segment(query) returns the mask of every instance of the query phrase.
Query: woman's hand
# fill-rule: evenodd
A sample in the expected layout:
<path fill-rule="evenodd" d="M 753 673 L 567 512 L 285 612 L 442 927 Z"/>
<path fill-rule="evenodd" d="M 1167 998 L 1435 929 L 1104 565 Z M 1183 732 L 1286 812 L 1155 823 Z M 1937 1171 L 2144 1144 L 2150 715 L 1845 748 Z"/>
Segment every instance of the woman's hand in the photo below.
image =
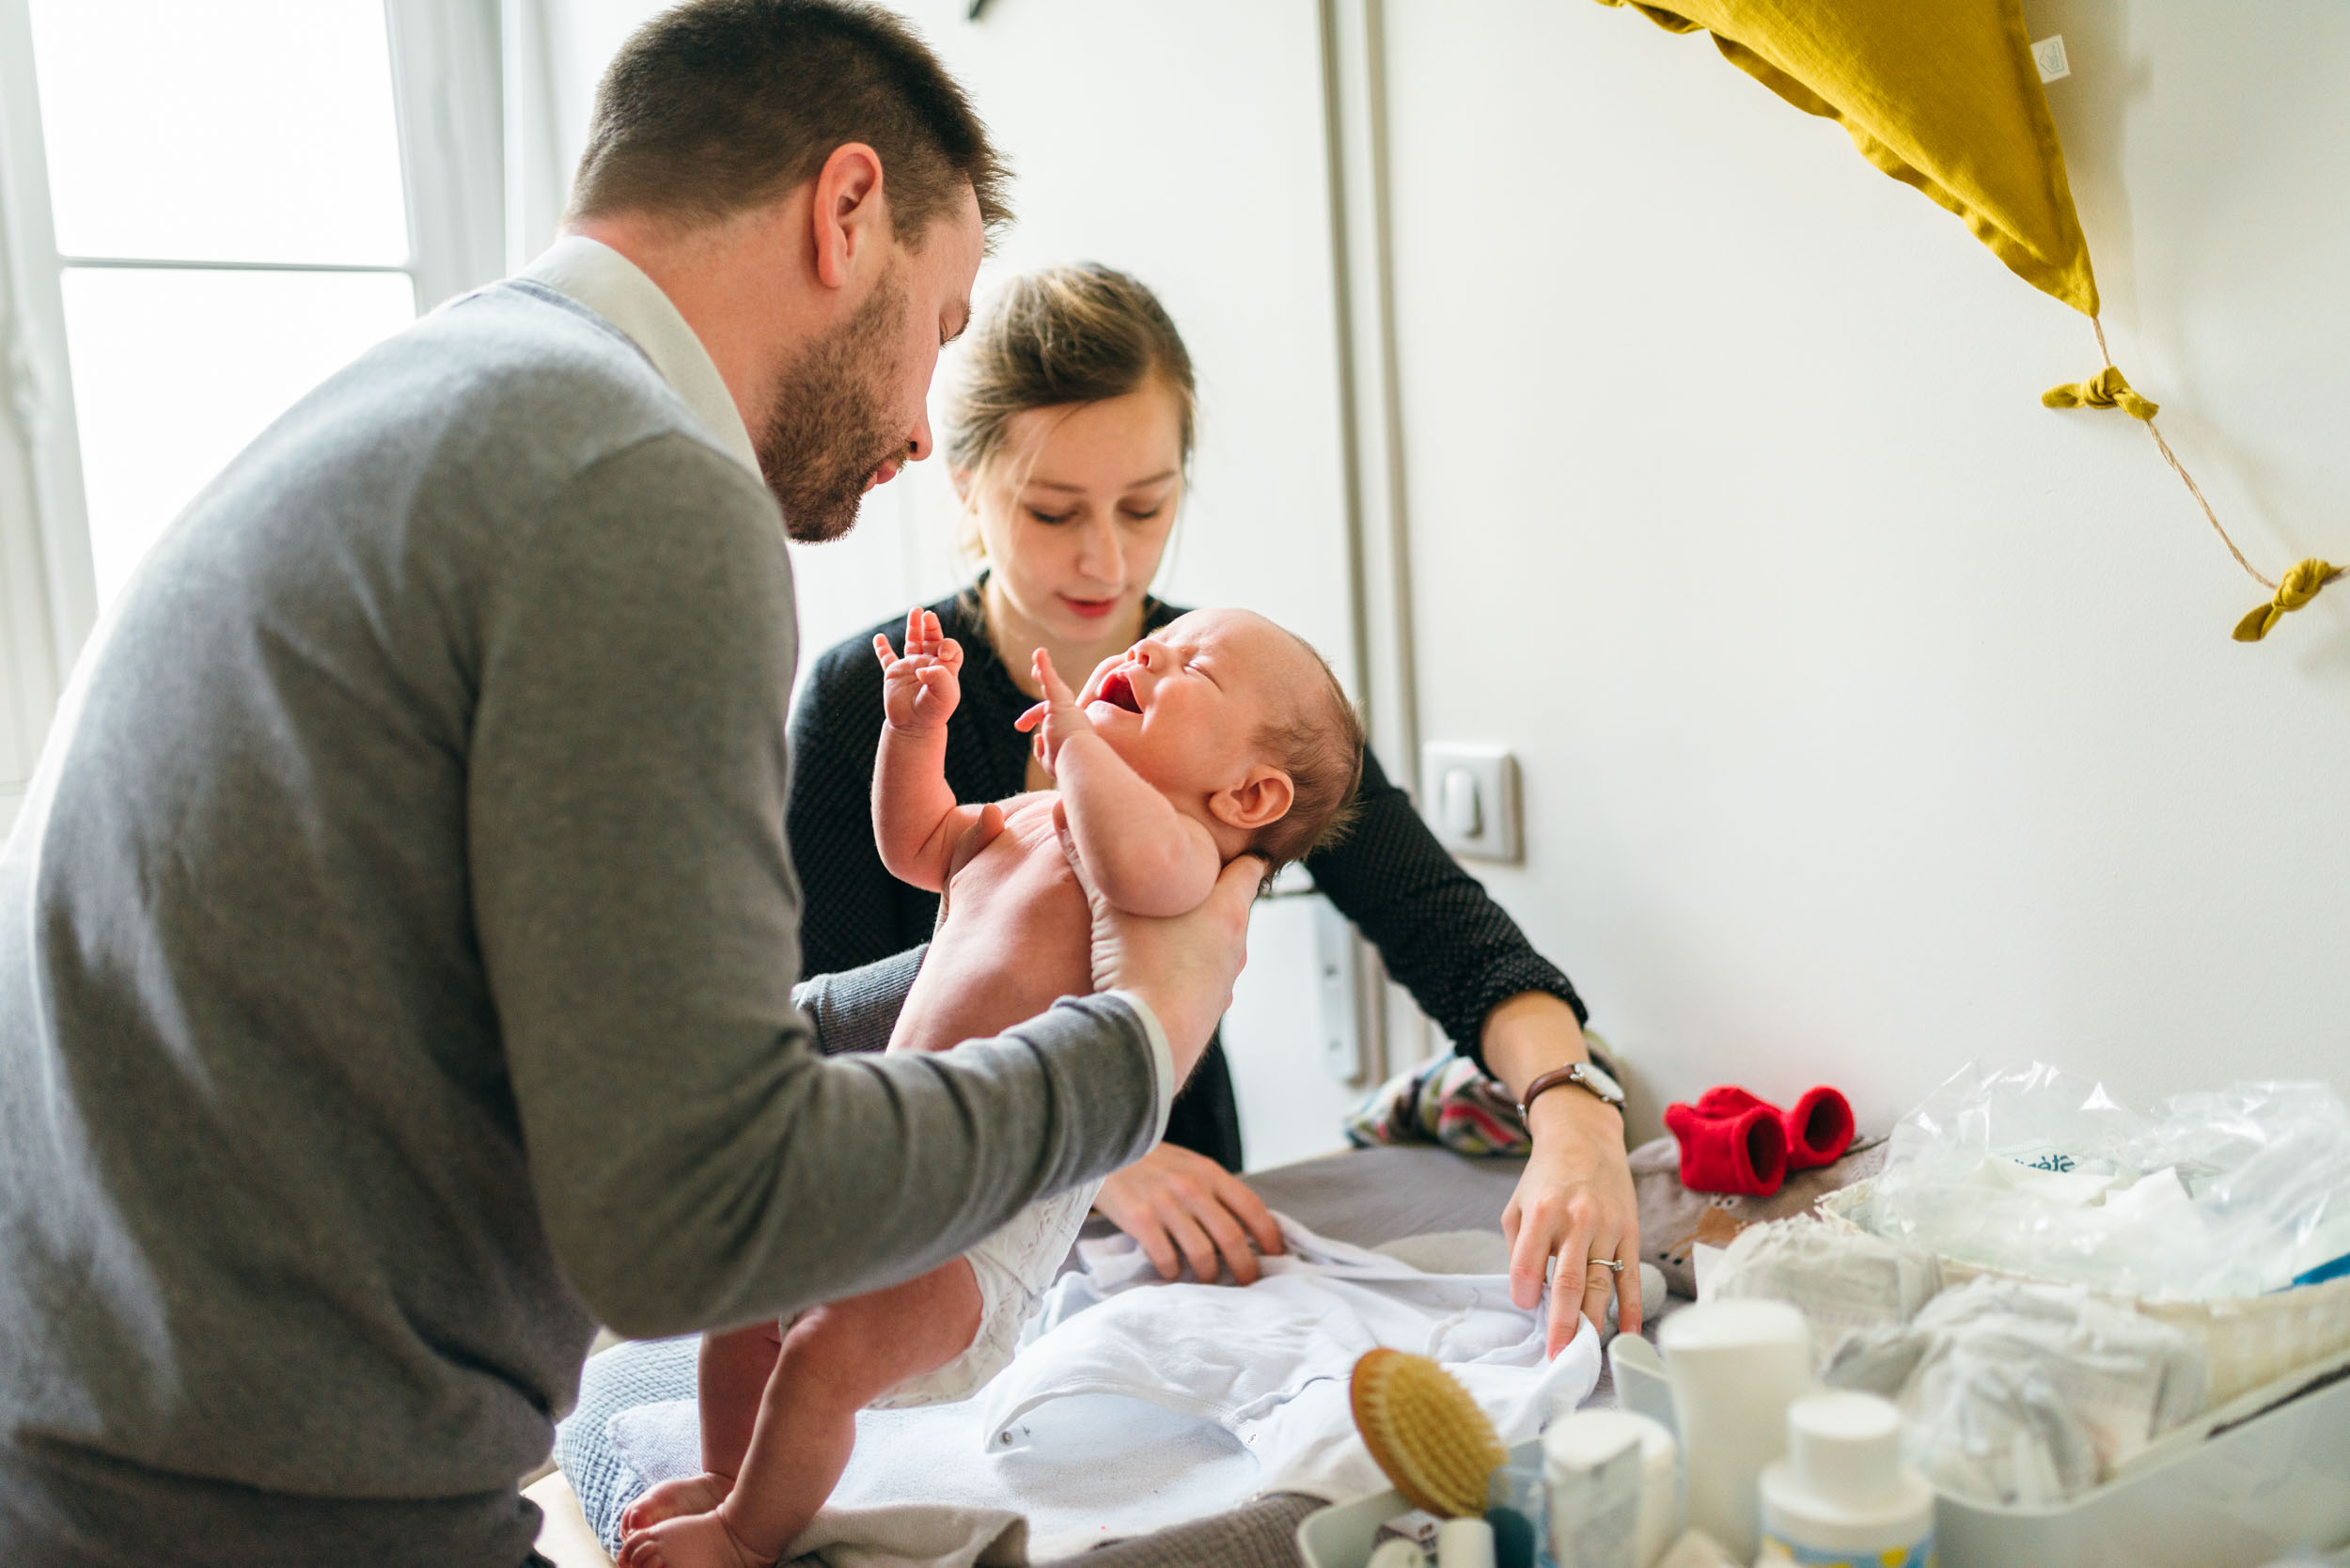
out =
<path fill-rule="evenodd" d="M 1510 1250 L 1512 1300 L 1523 1309 L 1536 1306 L 1553 1257 L 1547 1349 L 1554 1356 L 1574 1336 L 1578 1312 L 1600 1327 L 1611 1290 L 1617 1297 L 1620 1329 L 1637 1334 L 1641 1322 L 1637 1211 L 1620 1112 L 1576 1086 L 1562 1084 L 1536 1099 L 1528 1119 L 1534 1150 L 1502 1219 Z M 1488 1015 L 1482 1038 L 1485 1064 L 1517 1097 L 1542 1073 L 1588 1057 L 1574 1014 L 1563 1002 L 1543 993 L 1526 993 L 1503 1002 Z M 1591 1260 L 1619 1259 L 1626 1265 L 1620 1274 Z"/>
<path fill-rule="evenodd" d="M 1278 1226 L 1258 1195 L 1214 1160 L 1180 1146 L 1162 1142 L 1141 1159 L 1104 1179 L 1094 1207 L 1139 1244 L 1164 1279 L 1176 1280 L 1186 1262 L 1200 1282 L 1214 1282 L 1227 1268 L 1239 1285 L 1253 1284 L 1261 1275 L 1257 1254 L 1279 1255 L 1284 1249 Z"/>
<path fill-rule="evenodd" d="M 1532 1308 L 1540 1298 L 1545 1269 L 1554 1256 L 1547 1339 L 1547 1352 L 1554 1356 L 1574 1336 L 1578 1312 L 1600 1328 L 1611 1290 L 1617 1297 L 1620 1329 L 1637 1334 L 1641 1322 L 1637 1212 L 1618 1112 L 1570 1085 L 1546 1092 L 1532 1107 L 1533 1152 L 1503 1215 L 1503 1230 L 1510 1247 L 1512 1297 L 1519 1307 Z M 1626 1262 L 1621 1275 L 1594 1261 L 1612 1258 Z"/>

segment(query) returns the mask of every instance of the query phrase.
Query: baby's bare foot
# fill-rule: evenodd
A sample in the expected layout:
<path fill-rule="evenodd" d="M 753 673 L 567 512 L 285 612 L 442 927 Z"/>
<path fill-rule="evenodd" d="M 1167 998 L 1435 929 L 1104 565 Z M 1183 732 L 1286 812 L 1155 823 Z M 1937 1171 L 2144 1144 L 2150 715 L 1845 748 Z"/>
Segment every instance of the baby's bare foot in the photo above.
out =
<path fill-rule="evenodd" d="M 713 1513 L 732 1490 L 732 1479 L 711 1472 L 696 1476 L 673 1479 L 656 1484 L 625 1510 L 620 1520 L 623 1535 L 634 1534 L 679 1515 Z"/>
<path fill-rule="evenodd" d="M 625 1537 L 618 1562 L 619 1568 L 770 1568 L 776 1559 L 755 1554 L 736 1539 L 716 1512 L 707 1512 L 674 1517 Z"/>

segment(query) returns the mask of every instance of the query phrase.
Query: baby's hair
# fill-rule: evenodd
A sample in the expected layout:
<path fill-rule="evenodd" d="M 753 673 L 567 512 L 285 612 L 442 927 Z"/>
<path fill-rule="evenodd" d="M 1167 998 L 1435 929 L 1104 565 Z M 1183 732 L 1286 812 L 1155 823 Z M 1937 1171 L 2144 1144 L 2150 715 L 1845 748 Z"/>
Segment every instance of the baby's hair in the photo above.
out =
<path fill-rule="evenodd" d="M 1271 871 L 1341 841 L 1360 815 L 1356 798 L 1367 738 L 1361 720 L 1327 663 L 1310 644 L 1295 638 L 1313 662 L 1322 678 L 1285 720 L 1267 726 L 1259 738 L 1259 746 L 1276 758 L 1291 778 L 1294 796 L 1288 813 L 1261 830 L 1249 852 L 1267 858 Z"/>

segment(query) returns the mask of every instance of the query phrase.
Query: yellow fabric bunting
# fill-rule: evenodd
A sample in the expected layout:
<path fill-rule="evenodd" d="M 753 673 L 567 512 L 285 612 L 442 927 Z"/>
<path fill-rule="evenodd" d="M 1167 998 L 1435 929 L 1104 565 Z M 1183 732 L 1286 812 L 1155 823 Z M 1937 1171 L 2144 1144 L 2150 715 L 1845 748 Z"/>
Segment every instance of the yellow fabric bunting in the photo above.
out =
<path fill-rule="evenodd" d="M 1603 0 L 1637 11 L 1670 33 L 1706 33 L 1723 57 L 1799 110 L 1839 122 L 1867 162 L 1951 212 L 2020 278 L 2089 317 L 2107 368 L 2087 381 L 2051 387 L 2040 399 L 2048 408 L 2119 408 L 2139 421 L 2238 564 L 2274 596 L 2235 626 L 2236 641 L 2260 642 L 2283 616 L 2307 604 L 2326 584 L 2350 572 L 2315 558 L 2300 561 L 2276 584 L 2245 556 L 2155 422 L 2159 405 L 2136 391 L 2110 360 L 2087 243 L 2079 226 L 2059 138 L 2038 74 L 2018 0 Z"/>
<path fill-rule="evenodd" d="M 1707 31 L 1723 57 L 1803 112 L 1838 121 L 1868 162 L 1951 212 L 2013 271 L 2038 289 L 2094 318 L 2100 307 L 2087 243 L 2078 224 L 2060 147 L 2033 60 L 2019 0 L 1671 0 L 1665 5 L 1631 0 L 1631 8 L 1671 33 Z"/>
<path fill-rule="evenodd" d="M 2245 616 L 2232 635 L 2239 642 L 2261 641 L 2286 613 L 2298 609 L 2311 601 L 2325 585 L 2350 570 L 2335 567 L 2319 558 L 2302 559 L 2285 573 L 2271 601 Z"/>
<path fill-rule="evenodd" d="M 2160 406 L 2136 392 L 2116 367 L 2109 366 L 2087 382 L 2060 384 L 2042 394 L 2043 406 L 2054 409 L 2080 407 L 2102 408 L 2118 407 L 2141 421 L 2153 420 Z"/>

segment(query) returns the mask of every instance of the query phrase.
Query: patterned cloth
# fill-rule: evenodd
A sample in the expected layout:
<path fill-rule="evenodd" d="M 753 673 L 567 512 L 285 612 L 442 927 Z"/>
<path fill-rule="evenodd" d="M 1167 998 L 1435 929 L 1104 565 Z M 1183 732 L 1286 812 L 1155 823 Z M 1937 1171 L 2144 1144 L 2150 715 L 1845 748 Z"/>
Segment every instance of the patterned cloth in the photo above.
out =
<path fill-rule="evenodd" d="M 1526 1156 L 1531 1152 L 1531 1138 L 1516 1105 L 1505 1087 L 1465 1056 L 1435 1058 L 1398 1074 L 1372 1091 L 1343 1121 L 1344 1134 L 1355 1147 L 1433 1142 L 1464 1154 Z M 1605 1042 L 1587 1027 L 1583 1034 L 1591 1062 L 1621 1083 L 1623 1079 Z"/>
<path fill-rule="evenodd" d="M 1345 1121 L 1344 1132 L 1355 1147 L 1430 1141 L 1467 1155 L 1527 1155 L 1531 1150 L 1531 1138 L 1517 1108 L 1502 1087 L 1467 1058 L 1456 1056 L 1435 1058 L 1395 1076 L 1375 1090 Z"/>

